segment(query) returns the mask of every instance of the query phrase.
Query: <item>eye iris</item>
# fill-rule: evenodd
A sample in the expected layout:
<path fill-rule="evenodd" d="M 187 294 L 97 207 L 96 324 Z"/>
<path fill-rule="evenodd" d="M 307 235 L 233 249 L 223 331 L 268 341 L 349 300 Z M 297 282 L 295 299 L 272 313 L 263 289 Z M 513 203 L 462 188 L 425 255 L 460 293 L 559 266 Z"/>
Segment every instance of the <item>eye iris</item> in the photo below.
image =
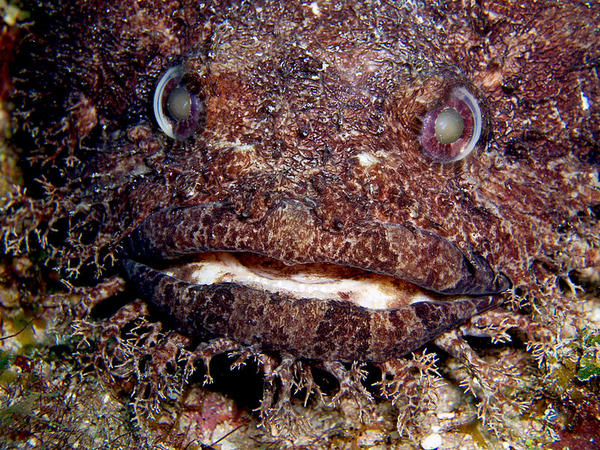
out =
<path fill-rule="evenodd" d="M 182 78 L 184 74 L 183 66 L 176 66 L 169 69 L 161 78 L 158 83 L 154 94 L 153 103 L 154 114 L 158 125 L 165 134 L 174 139 L 182 140 L 187 138 L 194 134 L 199 125 L 203 122 L 204 112 L 203 104 L 199 98 L 188 90 L 182 83 Z"/>
<path fill-rule="evenodd" d="M 191 116 L 192 102 L 191 97 L 188 91 L 183 87 L 179 86 L 172 90 L 167 99 L 167 108 L 172 117 L 177 120 L 186 120 Z"/>
<path fill-rule="evenodd" d="M 475 96 L 465 87 L 455 87 L 448 95 L 442 106 L 431 110 L 424 116 L 421 137 L 422 150 L 427 157 L 435 162 L 446 163 L 458 161 L 468 156 L 477 147 L 483 132 L 483 117 L 481 109 Z"/>
<path fill-rule="evenodd" d="M 435 136 L 439 143 L 444 144 L 451 144 L 460 138 L 464 130 L 464 122 L 460 113 L 455 108 L 447 108 L 440 112 L 435 122 L 434 128 L 435 130 Z"/>

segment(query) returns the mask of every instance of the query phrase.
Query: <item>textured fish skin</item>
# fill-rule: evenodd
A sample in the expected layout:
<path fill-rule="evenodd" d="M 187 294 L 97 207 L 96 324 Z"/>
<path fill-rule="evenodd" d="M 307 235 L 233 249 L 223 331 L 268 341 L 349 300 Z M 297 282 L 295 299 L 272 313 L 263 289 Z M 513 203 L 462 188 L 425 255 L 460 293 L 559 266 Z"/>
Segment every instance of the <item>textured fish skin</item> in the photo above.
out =
<path fill-rule="evenodd" d="M 233 208 L 219 204 L 208 204 L 186 208 L 162 210 L 149 218 L 133 232 L 129 240 L 130 257 L 148 261 L 163 262 L 207 251 L 247 251 L 272 257 L 290 264 L 327 263 L 355 267 L 400 278 L 439 293 L 480 295 L 500 293 L 511 286 L 506 277 L 496 275 L 486 262 L 474 255 L 470 261 L 457 247 L 433 233 L 396 224 L 373 222 L 358 223 L 339 232 L 323 229 L 311 209 L 300 202 L 286 201 L 277 205 L 265 215 L 260 222 L 249 222 L 240 218 Z"/>

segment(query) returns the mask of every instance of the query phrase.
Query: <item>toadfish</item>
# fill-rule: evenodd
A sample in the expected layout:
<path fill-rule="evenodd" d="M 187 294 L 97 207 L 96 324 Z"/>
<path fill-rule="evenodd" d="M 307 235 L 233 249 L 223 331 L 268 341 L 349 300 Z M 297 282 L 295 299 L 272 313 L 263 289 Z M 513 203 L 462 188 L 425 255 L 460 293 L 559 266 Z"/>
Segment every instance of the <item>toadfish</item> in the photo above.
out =
<path fill-rule="evenodd" d="M 565 307 L 557 286 L 573 277 L 593 277 L 598 275 L 600 82 L 598 76 L 600 7 L 594 3 L 490 1 L 464 8 L 461 2 L 195 2 L 156 2 L 150 0 L 98 5 L 87 2 L 48 2 L 21 46 L 13 98 L 20 127 L 16 137 L 40 176 L 30 182 L 37 210 L 33 225 L 55 261 L 81 278 L 120 273 L 173 329 L 203 342 L 224 336 L 239 345 L 309 360 L 386 362 L 406 354 L 511 297 L 527 299 L 541 310 Z"/>

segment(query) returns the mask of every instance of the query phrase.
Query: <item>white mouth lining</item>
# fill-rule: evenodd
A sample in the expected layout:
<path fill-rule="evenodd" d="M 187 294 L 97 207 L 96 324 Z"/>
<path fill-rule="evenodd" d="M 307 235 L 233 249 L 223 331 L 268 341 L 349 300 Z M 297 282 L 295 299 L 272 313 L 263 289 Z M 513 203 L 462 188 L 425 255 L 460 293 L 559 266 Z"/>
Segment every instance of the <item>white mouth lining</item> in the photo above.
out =
<path fill-rule="evenodd" d="M 310 265 L 289 266 L 280 274 L 273 270 L 253 264 L 248 265 L 248 261 L 241 262 L 237 255 L 223 252 L 202 255 L 194 261 L 164 269 L 163 273 L 190 283 L 201 285 L 230 282 L 271 292 L 277 292 L 301 299 L 309 299 L 346 301 L 362 307 L 377 310 L 396 308 L 418 302 L 455 301 L 465 297 L 451 296 L 441 296 L 425 291 L 410 283 L 387 276 L 348 269 L 347 279 L 340 267 L 316 264 Z"/>

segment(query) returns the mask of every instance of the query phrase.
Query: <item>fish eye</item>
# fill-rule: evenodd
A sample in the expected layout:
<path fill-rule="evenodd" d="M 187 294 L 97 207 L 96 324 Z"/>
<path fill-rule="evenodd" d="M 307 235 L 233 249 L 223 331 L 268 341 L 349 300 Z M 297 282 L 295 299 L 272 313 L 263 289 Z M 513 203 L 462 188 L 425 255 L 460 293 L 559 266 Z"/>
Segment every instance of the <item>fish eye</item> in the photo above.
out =
<path fill-rule="evenodd" d="M 470 154 L 476 147 L 482 135 L 482 125 L 483 121 L 481 109 L 474 95 L 464 87 L 456 87 L 451 91 L 447 100 L 440 106 L 426 114 L 424 118 L 421 136 L 421 142 L 425 154 L 435 161 L 443 163 L 461 160 Z"/>
<path fill-rule="evenodd" d="M 183 72 L 183 67 L 179 65 L 171 68 L 163 75 L 157 85 L 154 93 L 153 104 L 154 115 L 159 126 L 166 135 L 174 139 L 181 140 L 185 139 L 192 135 L 199 125 L 203 108 L 202 104 L 196 95 L 190 92 L 182 82 Z"/>

